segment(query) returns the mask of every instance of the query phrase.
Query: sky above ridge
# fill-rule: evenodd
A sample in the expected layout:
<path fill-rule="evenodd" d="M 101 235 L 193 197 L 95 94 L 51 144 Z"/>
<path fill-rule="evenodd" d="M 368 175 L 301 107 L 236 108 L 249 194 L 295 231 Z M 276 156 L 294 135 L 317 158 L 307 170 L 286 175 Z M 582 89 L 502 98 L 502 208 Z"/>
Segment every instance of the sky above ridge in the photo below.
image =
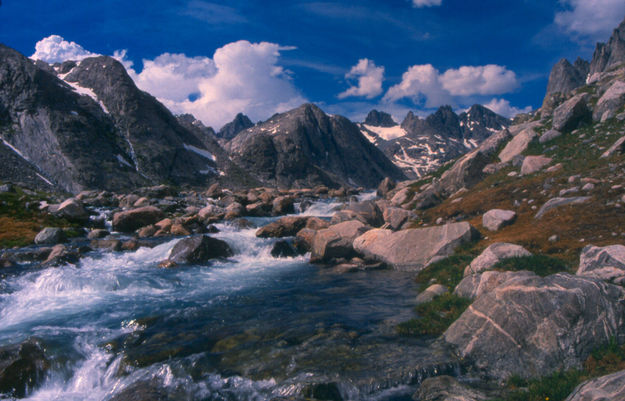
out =
<path fill-rule="evenodd" d="M 122 62 L 139 87 L 153 94 L 175 113 L 192 113 L 206 124 L 218 129 L 241 111 L 258 121 L 308 102 L 314 102 L 330 113 L 345 115 L 355 121 L 362 121 L 369 110 L 374 108 L 389 112 L 400 122 L 409 110 L 421 115 L 429 114 L 442 104 L 451 104 L 458 112 L 477 102 L 507 116 L 541 106 L 551 67 L 562 57 L 591 59 L 596 41 L 607 41 L 612 31 L 625 18 L 625 0 L 421 0 L 286 1 L 118 0 L 85 1 L 2 0 L 0 8 L 0 42 L 25 54 L 51 63 L 98 54 L 114 56 Z"/>

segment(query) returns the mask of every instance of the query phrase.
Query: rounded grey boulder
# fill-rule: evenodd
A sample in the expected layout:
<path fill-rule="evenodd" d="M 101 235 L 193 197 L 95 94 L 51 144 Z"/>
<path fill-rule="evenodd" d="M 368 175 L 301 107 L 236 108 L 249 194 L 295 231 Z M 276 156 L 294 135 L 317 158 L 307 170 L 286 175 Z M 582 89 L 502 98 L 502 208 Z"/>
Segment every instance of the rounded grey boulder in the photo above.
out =
<path fill-rule="evenodd" d="M 35 244 L 42 245 L 55 245 L 66 241 L 66 237 L 64 232 L 61 228 L 51 227 L 46 227 L 37 234 L 34 240 Z"/>

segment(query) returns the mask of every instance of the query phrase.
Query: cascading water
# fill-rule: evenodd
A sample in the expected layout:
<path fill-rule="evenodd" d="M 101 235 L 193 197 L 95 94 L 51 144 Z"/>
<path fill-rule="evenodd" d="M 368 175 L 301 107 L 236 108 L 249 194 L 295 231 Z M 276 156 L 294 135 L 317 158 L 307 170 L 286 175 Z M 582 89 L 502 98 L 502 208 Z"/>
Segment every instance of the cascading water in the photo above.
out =
<path fill-rule="evenodd" d="M 200 266 L 187 266 L 174 269 L 158 269 L 158 262 L 165 259 L 179 238 L 151 248 L 142 248 L 134 252 L 94 252 L 76 264 L 30 271 L 5 278 L 0 287 L 0 345 L 14 344 L 30 337 L 40 338 L 45 344 L 51 367 L 44 383 L 27 396 L 32 400 L 108 400 L 141 382 L 164 389 L 175 399 L 238 400 L 261 400 L 296 394 L 311 383 L 335 383 L 345 399 L 404 399 L 396 393 L 412 382 L 422 360 L 424 366 L 438 363 L 419 342 L 397 337 L 393 326 L 399 321 L 411 318 L 415 291 L 411 274 L 391 271 L 380 271 L 340 274 L 307 264 L 307 257 L 274 259 L 269 253 L 275 240 L 255 238 L 255 229 L 239 229 L 220 223 L 220 232 L 214 236 L 228 242 L 236 253 L 231 259 Z M 304 215 L 329 216 L 338 203 L 320 202 L 309 206 Z"/>

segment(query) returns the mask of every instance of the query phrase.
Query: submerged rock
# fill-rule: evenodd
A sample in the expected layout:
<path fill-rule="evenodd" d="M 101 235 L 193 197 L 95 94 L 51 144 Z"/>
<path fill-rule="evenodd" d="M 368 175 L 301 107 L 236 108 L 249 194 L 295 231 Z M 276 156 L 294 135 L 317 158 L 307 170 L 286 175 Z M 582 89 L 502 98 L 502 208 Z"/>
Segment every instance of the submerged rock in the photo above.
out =
<path fill-rule="evenodd" d="M 79 261 L 80 255 L 78 251 L 69 248 L 62 244 L 58 244 L 53 247 L 48 257 L 44 262 L 44 264 L 55 266 L 64 264 L 69 263 L 75 263 Z"/>
<path fill-rule="evenodd" d="M 294 257 L 299 255 L 300 253 L 292 243 L 292 242 L 285 240 L 280 240 L 275 243 L 271 251 L 271 255 L 274 257 L 279 258 Z"/>
<path fill-rule="evenodd" d="M 153 382 L 145 381 L 141 381 L 134 383 L 127 387 L 119 393 L 113 396 L 109 401 L 172 401 L 168 394 L 167 390 L 161 386 Z"/>
<path fill-rule="evenodd" d="M 224 241 L 204 235 L 181 239 L 173 248 L 168 259 L 177 264 L 181 264 L 190 263 L 188 264 L 204 263 L 212 259 L 219 258 L 226 258 L 232 256 L 233 252 L 229 245 Z"/>
<path fill-rule="evenodd" d="M 375 229 L 367 232 L 355 239 L 353 245 L 355 250 L 367 259 L 383 262 L 397 270 L 419 271 L 423 269 L 432 259 L 451 255 L 456 247 L 477 237 L 477 231 L 466 222 L 462 222 L 433 227 L 403 230 L 395 232 L 385 229 Z"/>
<path fill-rule="evenodd" d="M 465 358 L 487 377 L 503 381 L 514 374 L 524 378 L 545 376 L 555 371 L 579 368 L 590 352 L 615 338 L 621 342 L 625 334 L 625 306 L 620 302 L 625 296 L 625 289 L 597 280 L 560 273 L 543 278 L 533 275 L 516 275 L 493 289 L 478 296 L 471 306 L 442 334 L 445 340 L 456 347 L 460 357 Z"/>
<path fill-rule="evenodd" d="M 50 367 L 50 363 L 45 354 L 45 346 L 40 340 L 32 338 L 18 345 L 12 345 L 0 347 L 0 393 L 20 398 L 24 397 L 31 391 L 35 389 L 43 382 Z"/>

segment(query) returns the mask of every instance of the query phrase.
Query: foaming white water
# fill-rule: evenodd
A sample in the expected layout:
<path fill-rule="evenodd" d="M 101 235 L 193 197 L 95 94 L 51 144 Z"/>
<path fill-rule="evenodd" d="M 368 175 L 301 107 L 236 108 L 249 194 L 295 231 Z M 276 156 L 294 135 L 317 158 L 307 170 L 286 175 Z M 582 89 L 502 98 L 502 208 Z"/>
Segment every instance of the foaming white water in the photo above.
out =
<path fill-rule="evenodd" d="M 99 347 L 81 337 L 77 337 L 75 349 L 86 357 L 75 367 L 72 378 L 67 382 L 58 374 L 52 374 L 43 387 L 26 398 L 33 401 L 78 401 L 82 400 L 89 401 L 98 401 L 104 399 L 117 388 L 124 386 L 127 379 L 116 377 L 121 358 L 111 361 L 112 357 Z"/>
<path fill-rule="evenodd" d="M 303 212 L 297 215 L 302 216 L 327 217 L 332 217 L 335 212 L 344 204 L 335 200 L 330 201 L 320 201 L 316 202 L 311 205 Z"/>
<path fill-rule="evenodd" d="M 49 320 L 56 320 L 63 316 L 71 316 L 86 310 L 112 296 L 120 297 L 140 295 L 146 293 L 153 296 L 172 287 L 171 283 L 149 276 L 137 277 L 136 272 L 148 268 L 165 258 L 177 240 L 174 240 L 151 249 L 142 248 L 133 253 L 111 253 L 85 258 L 76 266 L 69 265 L 32 272 L 6 281 L 9 291 L 0 295 L 0 337 L 21 325 L 36 323 L 46 325 Z"/>
<path fill-rule="evenodd" d="M 358 195 L 357 196 L 358 201 L 361 202 L 365 201 L 374 200 L 377 198 L 377 191 L 375 190 L 367 192 L 363 192 Z"/>
<path fill-rule="evenodd" d="M 147 305 L 158 309 L 175 310 L 175 303 L 181 300 L 204 303 L 218 296 L 226 296 L 242 289 L 270 283 L 274 275 L 290 269 L 299 269 L 306 265 L 307 257 L 285 258 L 273 258 L 270 253 L 274 240 L 256 238 L 254 229 L 237 230 L 231 226 L 220 224 L 221 232 L 215 236 L 228 242 L 235 252 L 235 256 L 226 261 L 213 261 L 206 265 L 182 267 L 177 269 L 158 269 L 157 264 L 166 258 L 179 239 L 173 240 L 153 248 L 141 248 L 135 252 L 115 253 L 107 252 L 83 258 L 77 266 L 69 265 L 32 272 L 5 280 L 9 290 L 0 294 L 0 343 L 14 341 L 14 336 L 17 332 L 23 337 L 44 331 L 49 333 L 62 325 L 64 332 L 75 332 L 91 325 L 110 328 L 116 322 L 132 320 L 144 311 Z"/>

